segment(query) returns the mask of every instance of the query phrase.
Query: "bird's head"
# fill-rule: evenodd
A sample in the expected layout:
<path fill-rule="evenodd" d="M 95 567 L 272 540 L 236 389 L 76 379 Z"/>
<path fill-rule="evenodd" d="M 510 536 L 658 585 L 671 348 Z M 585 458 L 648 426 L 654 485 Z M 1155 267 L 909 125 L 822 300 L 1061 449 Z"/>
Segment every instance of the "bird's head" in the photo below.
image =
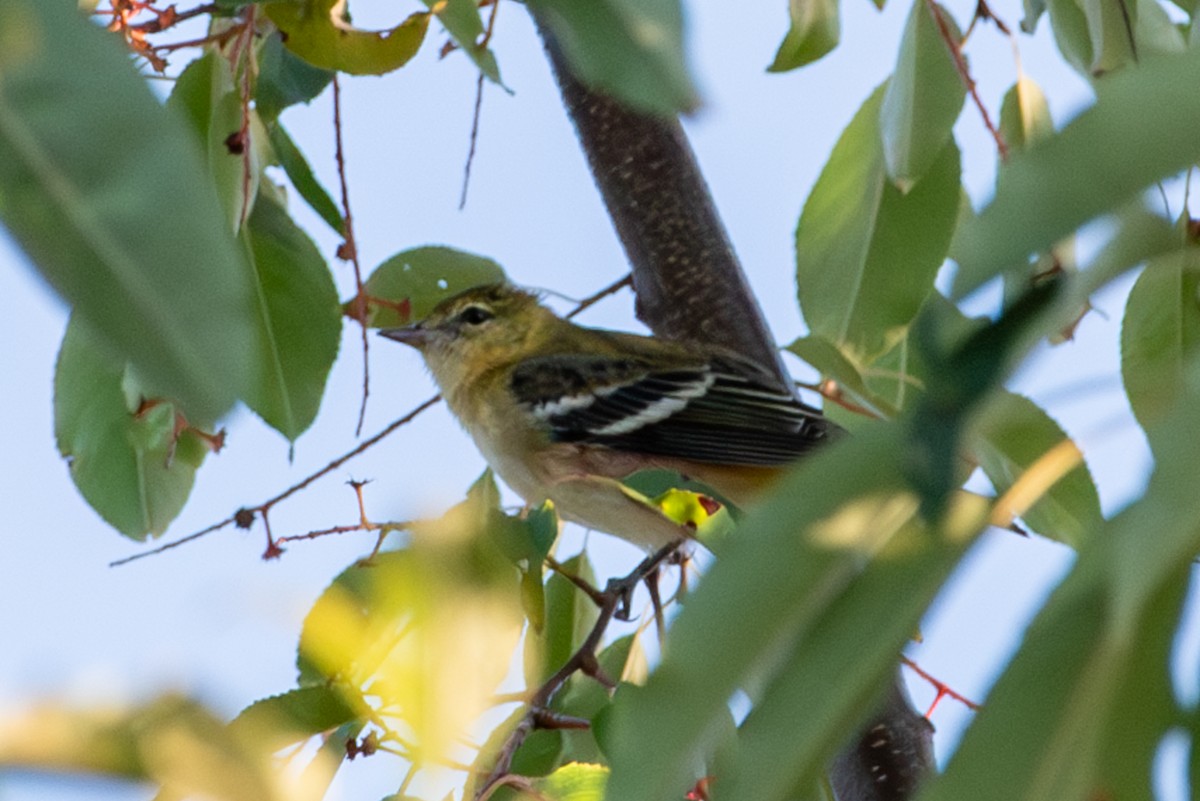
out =
<path fill-rule="evenodd" d="M 406 327 L 381 330 L 381 335 L 413 347 L 420 351 L 439 385 L 444 389 L 455 386 L 461 376 L 506 363 L 527 354 L 530 342 L 545 334 L 545 326 L 559 320 L 554 314 L 540 304 L 535 295 L 511 285 L 501 283 L 480 286 L 466 290 L 439 303 L 425 319 Z"/>

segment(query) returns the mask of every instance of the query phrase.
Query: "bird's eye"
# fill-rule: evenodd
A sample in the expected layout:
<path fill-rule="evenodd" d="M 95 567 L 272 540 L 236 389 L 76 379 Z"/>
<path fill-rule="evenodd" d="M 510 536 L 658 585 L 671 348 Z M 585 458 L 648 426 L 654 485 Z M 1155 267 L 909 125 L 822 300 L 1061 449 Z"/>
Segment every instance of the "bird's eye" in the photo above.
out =
<path fill-rule="evenodd" d="M 469 325 L 479 325 L 493 318 L 494 314 L 485 307 L 470 305 L 460 313 L 459 318 L 461 321 Z"/>

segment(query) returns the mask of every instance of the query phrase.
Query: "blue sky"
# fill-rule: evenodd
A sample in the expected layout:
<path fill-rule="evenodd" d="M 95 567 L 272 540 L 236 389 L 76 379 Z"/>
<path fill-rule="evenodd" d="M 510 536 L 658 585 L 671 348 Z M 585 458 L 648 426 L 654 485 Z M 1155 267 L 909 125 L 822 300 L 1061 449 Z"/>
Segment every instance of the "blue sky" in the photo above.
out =
<path fill-rule="evenodd" d="M 154 559 L 111 570 L 107 562 L 139 550 L 106 526 L 76 494 L 53 443 L 51 393 L 54 360 L 67 313 L 0 231 L 0 403 L 0 484 L 6 497 L 0 566 L 0 713 L 43 697 L 110 703 L 177 688 L 196 694 L 224 714 L 293 685 L 295 644 L 302 616 L 331 577 L 370 548 L 368 536 L 351 535 L 292 546 L 280 561 L 263 563 L 260 533 L 224 532 Z M 352 200 L 362 262 L 367 269 L 408 246 L 446 244 L 494 257 L 517 282 L 581 298 L 626 273 L 626 263 L 594 188 L 522 6 L 502 6 L 495 45 L 511 96 L 489 86 L 467 209 L 456 210 L 476 84 L 471 68 L 459 53 L 437 62 L 439 35 L 399 74 L 345 81 L 344 108 Z M 907 6 L 895 1 L 881 14 L 864 0 L 845 3 L 842 46 L 818 65 L 782 76 L 763 72 L 787 28 L 786 1 L 740 4 L 688 3 L 690 47 L 706 106 L 686 125 L 731 237 L 781 344 L 804 332 L 795 301 L 792 235 L 801 206 L 841 129 L 891 68 Z M 1039 600 L 1070 565 L 1071 553 L 1060 545 L 999 532 L 986 537 L 942 595 L 910 655 L 968 697 L 982 699 Z M 1127 282 L 1101 295 L 1074 343 L 1041 350 L 1013 383 L 1042 401 L 1082 445 L 1109 513 L 1139 492 L 1150 460 L 1144 442 L 1124 403 L 1116 360 L 1119 322 Z M 297 533 L 353 520 L 357 512 L 345 480 L 369 478 L 367 505 L 375 519 L 406 519 L 456 503 L 484 464 L 444 410 L 438 408 L 272 514 L 275 533 Z M 357 329 L 347 328 L 318 423 L 297 442 L 293 462 L 286 442 L 243 409 L 230 416 L 228 448 L 201 469 L 193 497 L 167 538 L 183 535 L 270 496 L 352 447 L 362 377 Z M 374 340 L 371 353 L 372 391 L 365 432 L 375 432 L 433 392 L 414 353 Z M 1024 71 L 1044 86 L 1058 125 L 1088 102 L 1088 88 L 1056 56 L 1044 20 L 1036 37 L 1019 39 Z M 153 792 L 116 783 L 24 777 L 0 778 L 0 801 L 149 798 Z M 967 48 L 981 94 L 993 115 L 1017 74 L 1009 41 L 985 25 Z M 283 120 L 329 187 L 335 187 L 329 93 L 309 107 L 288 111 Z M 986 200 L 994 177 L 995 153 L 974 109 L 968 107 L 957 129 L 968 189 L 977 206 Z M 329 798 L 377 798 L 396 789 L 397 765 L 379 757 L 347 766 Z M 627 292 L 587 313 L 585 324 L 637 330 Z M 626 572 L 638 555 L 628 547 L 593 536 L 590 547 L 603 572 Z M 948 700 L 934 717 L 943 755 L 971 714 Z M 357 1 L 353 7 L 360 27 L 389 27 L 400 17 L 391 3 Z M 296 212 L 331 260 L 337 243 L 310 213 Z M 1014 30 L 1022 13 L 1017 3 L 995 9 Z M 353 285 L 348 265 L 334 264 L 343 297 Z M 953 2 L 949 9 L 965 24 L 974 3 Z M 920 707 L 932 692 L 918 679 L 910 684 Z"/>

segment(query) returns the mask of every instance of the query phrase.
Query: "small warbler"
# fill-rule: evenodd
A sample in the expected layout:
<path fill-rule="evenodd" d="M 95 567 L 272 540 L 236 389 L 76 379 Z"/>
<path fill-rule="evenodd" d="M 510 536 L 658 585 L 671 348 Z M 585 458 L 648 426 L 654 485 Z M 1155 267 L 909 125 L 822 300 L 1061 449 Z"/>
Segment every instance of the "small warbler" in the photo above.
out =
<path fill-rule="evenodd" d="M 688 535 L 689 531 L 619 483 L 641 469 L 666 468 L 703 482 L 738 505 L 751 501 L 791 463 L 830 435 L 832 429 L 819 411 L 801 402 L 769 371 L 727 350 L 577 326 L 542 306 L 535 295 L 504 283 L 472 288 L 443 301 L 422 321 L 408 327 L 383 330 L 380 334 L 418 349 L 447 403 L 497 474 L 530 505 L 551 500 L 561 517 L 653 550 Z"/>

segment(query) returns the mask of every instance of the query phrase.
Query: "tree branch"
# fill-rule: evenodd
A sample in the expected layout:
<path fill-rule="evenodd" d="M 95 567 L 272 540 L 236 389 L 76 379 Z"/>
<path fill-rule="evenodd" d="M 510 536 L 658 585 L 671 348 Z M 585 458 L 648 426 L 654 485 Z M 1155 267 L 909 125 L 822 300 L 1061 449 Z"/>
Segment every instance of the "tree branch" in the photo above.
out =
<path fill-rule="evenodd" d="M 587 89 L 571 74 L 549 29 L 533 14 L 559 84 L 565 106 L 574 123 L 594 177 L 632 266 L 638 317 L 660 337 L 725 346 L 773 370 L 784 387 L 793 388 L 760 309 L 753 296 L 679 122 L 633 112 L 611 98 Z M 933 769 L 930 723 L 913 709 L 897 675 L 882 713 L 833 761 L 830 776 L 840 801 L 901 801 L 912 797 L 920 779 Z"/>

